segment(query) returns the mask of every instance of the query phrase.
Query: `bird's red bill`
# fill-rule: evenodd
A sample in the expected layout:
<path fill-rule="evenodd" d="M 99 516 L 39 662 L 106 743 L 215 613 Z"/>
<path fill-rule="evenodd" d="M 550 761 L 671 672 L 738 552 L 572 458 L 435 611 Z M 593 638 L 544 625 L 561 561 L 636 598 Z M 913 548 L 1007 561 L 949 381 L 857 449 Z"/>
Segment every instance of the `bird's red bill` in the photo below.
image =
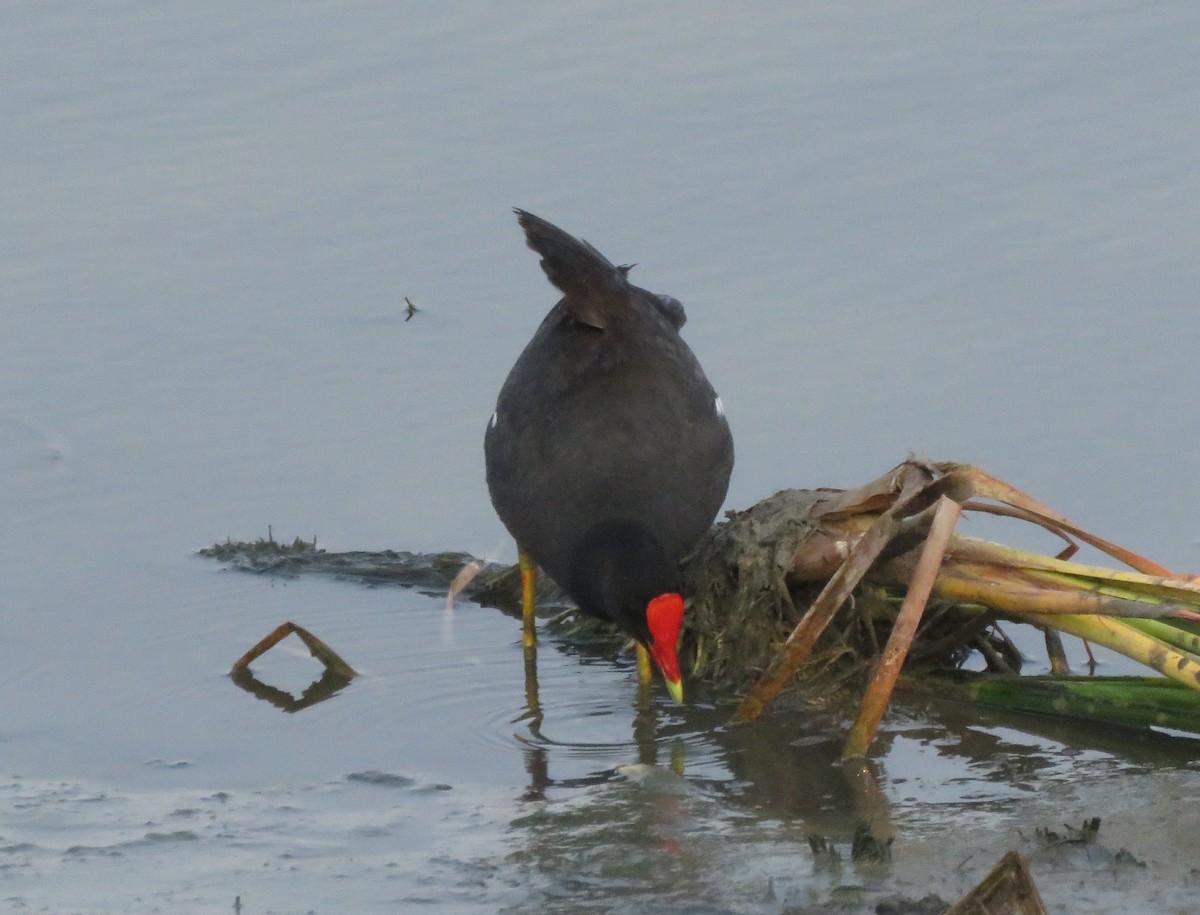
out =
<path fill-rule="evenodd" d="M 676 647 L 684 612 L 684 603 L 680 594 L 670 593 L 653 598 L 647 605 L 646 617 L 651 636 L 651 643 L 648 647 L 651 655 L 668 681 L 679 682 L 680 676 Z"/>

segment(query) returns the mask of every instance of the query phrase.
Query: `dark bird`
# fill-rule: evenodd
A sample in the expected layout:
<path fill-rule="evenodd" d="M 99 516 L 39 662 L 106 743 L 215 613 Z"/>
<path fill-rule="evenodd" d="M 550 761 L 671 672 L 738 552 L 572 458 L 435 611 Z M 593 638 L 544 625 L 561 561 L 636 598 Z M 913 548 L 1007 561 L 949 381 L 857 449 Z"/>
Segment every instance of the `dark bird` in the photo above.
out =
<path fill-rule="evenodd" d="M 532 583 L 538 565 L 576 601 L 584 614 L 611 621 L 643 646 L 660 669 L 674 699 L 683 700 L 676 646 L 684 612 L 678 562 L 708 529 L 725 498 L 734 458 L 732 439 L 722 405 L 692 351 L 678 334 L 686 315 L 678 299 L 648 291 L 628 282 L 629 266 L 615 266 L 588 243 L 519 208 L 517 218 L 547 277 L 564 295 L 543 320 L 504 382 L 485 436 L 487 480 L 495 510 L 518 544 L 523 574 L 526 644 L 534 644 Z"/>

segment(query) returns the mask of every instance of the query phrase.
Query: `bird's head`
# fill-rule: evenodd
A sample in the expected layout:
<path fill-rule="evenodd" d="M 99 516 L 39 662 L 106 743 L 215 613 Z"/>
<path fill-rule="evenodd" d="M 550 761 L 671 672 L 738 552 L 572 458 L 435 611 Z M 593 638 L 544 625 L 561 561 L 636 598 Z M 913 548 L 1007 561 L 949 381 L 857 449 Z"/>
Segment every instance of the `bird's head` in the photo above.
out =
<path fill-rule="evenodd" d="M 611 621 L 645 647 L 662 673 L 669 692 L 676 701 L 682 701 L 683 691 L 676 647 L 684 614 L 677 564 L 668 559 L 658 539 L 641 525 L 623 521 L 607 521 L 590 529 L 575 548 L 568 589 L 585 614 Z"/>

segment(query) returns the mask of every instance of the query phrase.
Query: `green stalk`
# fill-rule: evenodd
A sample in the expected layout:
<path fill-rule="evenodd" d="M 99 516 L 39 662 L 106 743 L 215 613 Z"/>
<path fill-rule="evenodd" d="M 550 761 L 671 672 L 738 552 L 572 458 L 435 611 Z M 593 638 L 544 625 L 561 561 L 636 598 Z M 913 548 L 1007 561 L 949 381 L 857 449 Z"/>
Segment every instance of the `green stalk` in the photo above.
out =
<path fill-rule="evenodd" d="M 969 561 L 999 564 L 1048 581 L 1053 581 L 1126 599 L 1151 603 L 1171 603 L 1200 610 L 1200 583 L 1185 578 L 1153 576 L 1134 571 L 1121 571 L 1063 560 L 976 538 L 958 537 L 951 551 L 951 560 L 962 558 Z"/>
<path fill-rule="evenodd" d="M 1123 619 L 1126 624 L 1148 636 L 1177 648 L 1183 654 L 1193 661 L 1200 663 L 1200 636 L 1182 629 L 1175 625 L 1160 620 L 1144 619 Z"/>
<path fill-rule="evenodd" d="M 1104 646 L 1152 668 L 1194 690 L 1200 690 L 1200 663 L 1169 645 L 1133 628 L 1127 621 L 1098 616 L 1026 614 L 1021 617 L 1042 625 L 1057 629 Z"/>
<path fill-rule="evenodd" d="M 1165 727 L 1200 734 L 1200 705 L 1193 691 L 1180 684 L 1158 677 L 1002 677 L 977 675 L 969 677 L 934 677 L 924 684 L 915 683 L 916 688 L 934 692 L 940 696 L 972 701 L 991 707 L 1056 716 L 1066 716 L 1141 727 L 1150 726 Z"/>

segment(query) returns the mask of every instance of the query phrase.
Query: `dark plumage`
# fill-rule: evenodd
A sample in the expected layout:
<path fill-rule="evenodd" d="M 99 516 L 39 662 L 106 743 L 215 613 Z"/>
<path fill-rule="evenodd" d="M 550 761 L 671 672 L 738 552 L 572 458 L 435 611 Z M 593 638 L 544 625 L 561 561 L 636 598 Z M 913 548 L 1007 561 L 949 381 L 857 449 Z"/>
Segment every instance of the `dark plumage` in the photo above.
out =
<path fill-rule="evenodd" d="M 678 689 L 674 642 L 679 625 L 652 634 L 646 611 L 656 597 L 678 593 L 678 561 L 710 526 L 725 497 L 733 461 L 732 440 L 723 409 L 696 358 L 677 332 L 686 319 L 679 301 L 639 288 L 628 281 L 629 268 L 613 265 L 593 247 L 532 214 L 517 209 L 518 220 L 549 279 L 565 294 L 542 322 L 505 381 L 484 440 L 488 486 L 496 511 L 521 548 L 576 600 L 584 613 L 610 620 L 646 646 Z"/>

